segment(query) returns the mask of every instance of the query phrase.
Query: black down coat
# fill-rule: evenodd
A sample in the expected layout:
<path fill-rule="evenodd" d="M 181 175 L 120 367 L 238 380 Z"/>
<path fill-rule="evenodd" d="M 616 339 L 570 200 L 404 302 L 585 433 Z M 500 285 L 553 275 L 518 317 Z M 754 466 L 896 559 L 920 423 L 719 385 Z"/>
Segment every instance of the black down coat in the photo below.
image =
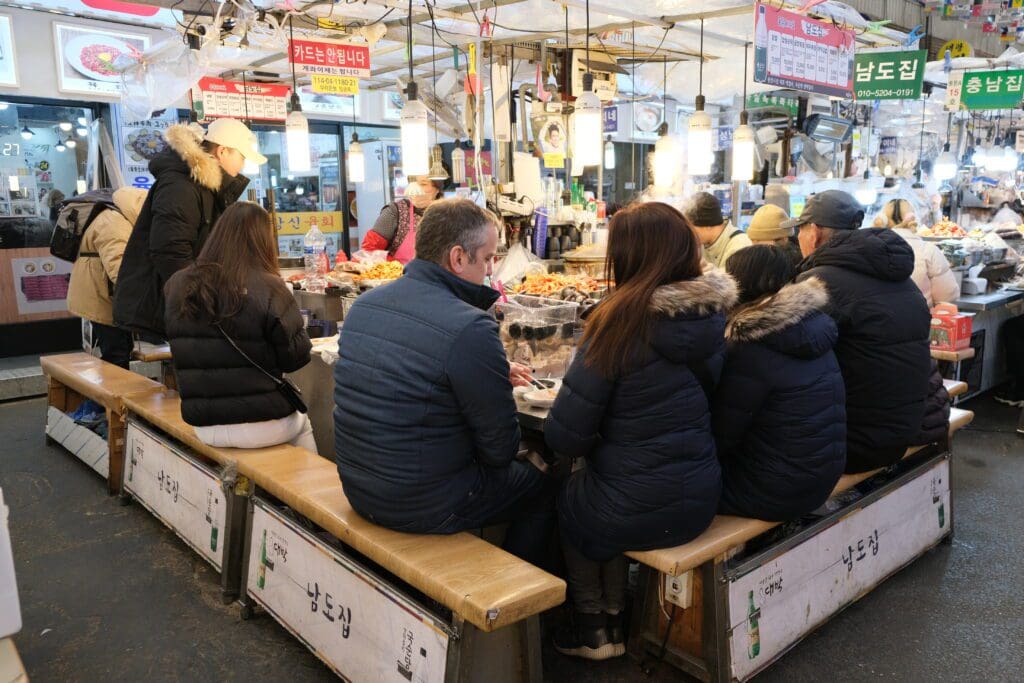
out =
<path fill-rule="evenodd" d="M 175 316 L 184 294 L 186 271 L 172 276 L 166 287 L 168 313 L 166 323 L 181 401 L 182 419 L 192 426 L 202 426 L 258 422 L 283 418 L 296 411 L 277 389 L 276 384 L 246 361 L 208 320 L 188 320 Z M 241 310 L 220 322 L 223 329 L 253 361 L 277 377 L 304 367 L 310 360 L 311 343 L 295 300 L 280 277 L 267 273 L 252 273 L 248 280 Z"/>
<path fill-rule="evenodd" d="M 135 223 L 124 252 L 113 300 L 114 322 L 119 326 L 165 338 L 163 288 L 172 275 L 194 262 L 214 225 L 227 206 L 237 200 L 250 181 L 244 176 L 231 177 L 224 172 L 215 158 L 203 150 L 199 134 L 187 125 L 181 124 L 169 127 L 164 135 L 169 148 L 154 158 L 149 167 L 155 181 Z"/>
<path fill-rule="evenodd" d="M 925 411 L 921 430 L 913 442 L 914 445 L 925 445 L 944 441 L 948 434 L 951 409 L 950 397 L 944 385 L 942 375 L 939 370 L 937 362 L 933 359 L 929 380 L 928 395 L 925 404 Z"/>
<path fill-rule="evenodd" d="M 486 312 L 500 296 L 494 289 L 469 283 L 432 262 L 414 258 L 406 267 L 403 278 L 360 296 L 347 314 L 340 338 L 340 358 L 335 367 L 335 411 L 336 461 L 346 496 L 359 514 L 382 526 L 423 534 L 439 527 L 478 491 L 490 471 L 509 467 L 518 453 L 520 434 L 507 357 L 501 345 L 496 320 Z"/>
<path fill-rule="evenodd" d="M 838 337 L 836 325 L 822 310 L 829 299 L 822 281 L 813 278 L 787 286 L 763 302 L 733 311 L 726 330 L 728 358 L 712 404 L 713 426 L 723 473 L 721 512 L 772 521 L 785 521 L 809 513 L 825 502 L 843 472 L 846 458 L 845 392 L 841 372 L 833 350 Z"/>
<path fill-rule="evenodd" d="M 716 513 L 721 487 L 721 474 L 715 451 L 708 397 L 698 377 L 702 376 L 712 393 L 725 358 L 725 311 L 736 302 L 736 283 L 722 271 L 712 270 L 700 277 L 659 287 L 650 303 L 660 315 L 653 326 L 649 343 L 638 348 L 632 370 L 610 380 L 585 363 L 586 345 L 577 354 L 543 428 L 547 445 L 561 455 L 586 459 L 586 467 L 572 474 L 558 499 L 559 526 L 566 540 L 591 560 L 604 561 L 624 551 L 672 547 L 693 539 L 707 528 Z"/>
<path fill-rule="evenodd" d="M 914 443 L 923 421 L 931 364 L 929 347 L 930 315 L 925 299 L 910 277 L 915 264 L 912 248 L 897 233 L 883 229 L 837 230 L 835 236 L 801 263 L 800 281 L 814 276 L 825 282 L 830 298 L 829 312 L 839 328 L 839 340 L 835 350 L 846 388 L 847 434 L 847 473 L 862 472 L 892 464 L 902 458 L 906 448 Z"/>

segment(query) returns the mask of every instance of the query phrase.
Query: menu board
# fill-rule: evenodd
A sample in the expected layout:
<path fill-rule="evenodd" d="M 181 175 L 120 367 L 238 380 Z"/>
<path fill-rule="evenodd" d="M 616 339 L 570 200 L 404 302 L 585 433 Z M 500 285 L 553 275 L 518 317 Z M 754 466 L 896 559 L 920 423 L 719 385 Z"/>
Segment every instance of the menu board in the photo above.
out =
<path fill-rule="evenodd" d="M 811 19 L 798 13 L 782 10 L 758 3 L 755 10 L 755 49 L 754 80 L 760 83 L 836 97 L 851 98 L 853 93 L 854 55 L 854 31 L 837 28 L 833 25 Z"/>
<path fill-rule="evenodd" d="M 290 86 L 259 83 L 245 83 L 209 77 L 205 77 L 200 79 L 191 92 L 192 106 L 200 120 L 206 120 L 218 118 L 231 118 L 283 122 L 288 117 L 287 105 L 291 90 Z"/>

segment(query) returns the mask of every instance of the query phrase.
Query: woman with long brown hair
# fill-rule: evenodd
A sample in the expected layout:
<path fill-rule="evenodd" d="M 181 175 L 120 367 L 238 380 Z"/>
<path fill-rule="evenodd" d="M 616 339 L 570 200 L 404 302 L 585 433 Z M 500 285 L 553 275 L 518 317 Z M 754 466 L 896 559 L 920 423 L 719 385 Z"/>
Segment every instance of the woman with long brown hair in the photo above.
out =
<path fill-rule="evenodd" d="M 198 438 L 211 446 L 252 448 L 288 443 L 316 451 L 309 419 L 280 383 L 284 373 L 297 371 L 309 362 L 311 345 L 296 303 L 278 273 L 273 227 L 268 213 L 256 204 L 241 201 L 229 207 L 219 219 L 195 263 L 171 277 L 165 288 L 166 306 L 165 321 L 181 398 L 182 419 L 194 427 Z"/>
<path fill-rule="evenodd" d="M 573 473 L 559 497 L 559 518 L 574 614 L 573 626 L 556 635 L 555 646 L 562 653 L 600 660 L 625 653 L 622 624 L 626 579 L 625 551 L 670 547 L 693 539 L 707 527 L 715 513 L 722 483 L 711 428 L 709 401 L 724 361 L 725 313 L 737 298 L 733 280 L 720 270 L 701 271 L 701 243 L 681 213 L 664 203 L 645 203 L 622 209 L 611 220 L 606 269 L 616 286 L 587 319 L 583 341 L 544 427 L 547 446 L 564 456 L 585 459 L 586 467 Z"/>

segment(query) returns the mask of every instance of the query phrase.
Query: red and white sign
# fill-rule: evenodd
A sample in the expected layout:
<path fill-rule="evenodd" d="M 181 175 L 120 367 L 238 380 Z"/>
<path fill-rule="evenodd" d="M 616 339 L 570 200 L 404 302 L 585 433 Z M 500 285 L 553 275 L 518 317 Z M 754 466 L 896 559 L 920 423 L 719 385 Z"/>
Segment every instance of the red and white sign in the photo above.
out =
<path fill-rule="evenodd" d="M 352 44 L 341 41 L 327 40 L 290 40 L 289 45 L 289 62 L 301 67 L 306 73 L 313 74 L 350 76 L 365 78 L 370 77 L 370 52 L 368 46 Z"/>
<path fill-rule="evenodd" d="M 208 77 L 203 77 L 191 91 L 192 106 L 201 120 L 220 118 L 231 118 L 270 121 L 283 121 L 288 117 L 287 105 L 291 92 L 290 86 L 286 85 L 254 83 L 245 83 Z"/>

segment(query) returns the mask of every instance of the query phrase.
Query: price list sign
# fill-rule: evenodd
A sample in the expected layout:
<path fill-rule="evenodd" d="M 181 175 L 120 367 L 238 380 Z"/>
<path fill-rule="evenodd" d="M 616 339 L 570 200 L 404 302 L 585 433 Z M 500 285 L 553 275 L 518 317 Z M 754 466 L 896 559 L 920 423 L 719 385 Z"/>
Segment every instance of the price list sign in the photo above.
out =
<path fill-rule="evenodd" d="M 754 80 L 760 83 L 836 97 L 851 98 L 853 94 L 854 54 L 854 31 L 837 28 L 833 25 L 811 19 L 801 14 L 782 10 L 759 3 L 755 9 L 755 49 Z"/>
<path fill-rule="evenodd" d="M 218 118 L 230 118 L 285 122 L 288 113 L 287 104 L 291 91 L 290 86 L 285 85 L 235 82 L 204 76 L 191 91 L 192 105 L 200 121 Z"/>

